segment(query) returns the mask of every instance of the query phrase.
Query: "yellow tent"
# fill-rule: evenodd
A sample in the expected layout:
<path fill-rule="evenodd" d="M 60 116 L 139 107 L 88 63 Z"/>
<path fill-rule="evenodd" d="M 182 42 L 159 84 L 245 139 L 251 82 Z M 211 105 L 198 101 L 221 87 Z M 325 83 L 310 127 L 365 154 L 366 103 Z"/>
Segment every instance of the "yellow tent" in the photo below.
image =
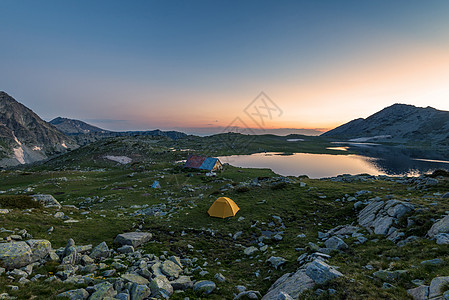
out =
<path fill-rule="evenodd" d="M 212 217 L 226 218 L 228 217 L 235 216 L 235 215 L 239 210 L 239 208 L 233 200 L 227 197 L 220 197 L 212 204 L 208 211 L 208 214 Z"/>

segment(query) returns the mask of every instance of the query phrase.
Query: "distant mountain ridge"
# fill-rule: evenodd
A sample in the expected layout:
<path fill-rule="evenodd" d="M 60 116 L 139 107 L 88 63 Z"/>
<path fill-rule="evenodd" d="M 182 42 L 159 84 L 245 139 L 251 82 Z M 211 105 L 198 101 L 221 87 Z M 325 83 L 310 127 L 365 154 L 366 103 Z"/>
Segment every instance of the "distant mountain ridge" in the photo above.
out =
<path fill-rule="evenodd" d="M 88 143 L 96 141 L 100 139 L 113 137 L 132 136 L 140 135 L 147 136 L 164 136 L 176 140 L 187 136 L 187 134 L 176 131 L 162 131 L 158 129 L 146 131 L 128 131 L 118 132 L 106 130 L 89 124 L 83 121 L 61 117 L 57 117 L 49 122 L 52 124 L 63 133 L 73 137 L 78 143 L 84 145 Z"/>
<path fill-rule="evenodd" d="M 52 155 L 66 151 L 77 147 L 77 143 L 59 131 L 54 126 L 43 120 L 31 110 L 17 101 L 5 92 L 0 91 L 0 166 L 10 166 L 29 163 L 44 159 Z"/>
<path fill-rule="evenodd" d="M 421 144 L 434 145 L 449 146 L 449 111 L 444 111 L 429 107 L 423 108 L 405 104 L 396 104 L 387 107 L 365 119 L 361 118 L 353 120 L 321 135 L 321 136 L 337 138 L 363 142 L 366 141 L 390 141 L 404 143 L 416 142 Z"/>

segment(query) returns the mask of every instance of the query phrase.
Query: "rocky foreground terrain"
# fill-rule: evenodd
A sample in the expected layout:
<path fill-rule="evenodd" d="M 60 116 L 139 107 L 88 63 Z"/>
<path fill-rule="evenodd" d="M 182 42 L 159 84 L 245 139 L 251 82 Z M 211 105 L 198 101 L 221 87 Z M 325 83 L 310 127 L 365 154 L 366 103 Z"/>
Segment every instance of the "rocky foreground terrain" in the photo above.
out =
<path fill-rule="evenodd" d="M 63 171 L 43 166 L 25 171 L 2 171 L 2 190 L 0 194 L 0 299 L 175 299 L 443 299 L 449 297 L 449 270 L 447 262 L 449 246 L 449 179 L 444 171 L 429 177 L 342 176 L 314 181 L 305 177 L 280 177 L 268 170 L 244 169 L 228 166 L 215 177 L 179 168 L 179 163 L 143 165 L 121 164 L 107 159 L 97 160 L 104 167 L 81 170 L 76 166 L 65 166 Z M 225 220 L 207 217 L 207 208 L 221 194 L 233 198 L 241 209 L 235 217 Z M 151 189 L 151 183 L 156 179 L 161 182 L 161 188 Z"/>

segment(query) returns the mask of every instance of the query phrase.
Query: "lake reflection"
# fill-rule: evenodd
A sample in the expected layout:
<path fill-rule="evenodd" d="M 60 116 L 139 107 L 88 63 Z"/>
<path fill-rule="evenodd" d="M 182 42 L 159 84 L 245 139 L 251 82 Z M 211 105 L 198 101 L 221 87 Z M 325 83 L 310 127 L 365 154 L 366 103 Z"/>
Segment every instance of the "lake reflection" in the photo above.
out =
<path fill-rule="evenodd" d="M 341 155 L 319 154 L 297 153 L 290 155 L 280 155 L 280 153 L 260 153 L 249 155 L 237 155 L 220 157 L 221 163 L 228 163 L 234 166 L 252 168 L 270 168 L 276 173 L 285 176 L 293 176 L 306 175 L 312 178 L 316 178 L 331 177 L 343 174 L 353 174 L 353 175 L 365 173 L 373 175 L 401 175 L 415 176 L 424 173 L 428 173 L 438 169 L 449 169 L 449 164 L 445 162 L 434 162 L 426 160 L 420 160 L 409 157 L 403 154 L 402 156 L 396 156 L 389 152 L 383 152 L 384 155 L 376 158 L 362 155 Z"/>

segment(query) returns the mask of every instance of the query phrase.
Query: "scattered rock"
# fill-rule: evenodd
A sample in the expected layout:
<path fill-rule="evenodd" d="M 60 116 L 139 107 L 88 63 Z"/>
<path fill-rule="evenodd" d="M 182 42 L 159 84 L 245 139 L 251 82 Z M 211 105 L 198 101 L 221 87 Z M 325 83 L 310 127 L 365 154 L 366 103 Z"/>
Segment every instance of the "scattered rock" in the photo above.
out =
<path fill-rule="evenodd" d="M 273 267 L 277 269 L 280 266 L 286 263 L 287 261 L 287 260 L 281 257 L 277 257 L 271 256 L 268 260 L 271 264 Z"/>
<path fill-rule="evenodd" d="M 414 300 L 427 300 L 429 295 L 429 286 L 422 285 L 422 286 L 417 287 L 412 289 L 408 289 L 407 292 L 408 294 L 412 296 Z"/>
<path fill-rule="evenodd" d="M 399 218 L 408 213 L 414 210 L 414 206 L 412 204 L 396 200 L 390 200 L 386 201 L 376 200 L 368 204 L 365 208 L 361 210 L 358 216 L 358 220 L 359 224 L 366 228 L 370 233 L 380 234 L 389 236 L 398 229 L 393 225 L 397 224 Z"/>
<path fill-rule="evenodd" d="M 150 284 L 151 294 L 153 297 L 159 297 L 168 298 L 172 295 L 173 291 L 173 287 L 165 276 L 156 276 L 151 282 Z"/>
<path fill-rule="evenodd" d="M 314 282 L 306 273 L 304 269 L 300 269 L 295 273 L 287 273 L 280 277 L 269 289 L 267 293 L 263 296 L 262 300 L 277 300 L 280 293 L 283 292 L 287 294 L 294 299 L 298 299 L 299 295 L 314 286 Z"/>
<path fill-rule="evenodd" d="M 443 233 L 447 234 L 448 232 L 449 234 L 449 215 L 446 215 L 445 217 L 441 219 L 434 223 L 430 229 L 427 234 L 430 238 L 434 238 L 437 235 Z"/>
<path fill-rule="evenodd" d="M 88 298 L 89 297 L 89 293 L 84 289 L 74 289 L 76 290 L 71 290 L 58 294 L 57 297 L 63 297 L 67 298 L 71 300 L 83 300 Z"/>
<path fill-rule="evenodd" d="M 202 280 L 195 283 L 193 288 L 196 293 L 207 296 L 208 295 L 214 291 L 216 287 L 216 285 L 214 282 L 206 280 Z"/>
<path fill-rule="evenodd" d="M 316 259 L 307 265 L 305 272 L 315 283 L 319 284 L 323 284 L 333 279 L 344 275 L 331 266 L 320 260 Z"/>
<path fill-rule="evenodd" d="M 127 232 L 129 233 L 124 233 L 117 235 L 114 241 L 114 242 L 123 246 L 124 245 L 128 245 L 132 246 L 136 248 L 150 240 L 152 238 L 152 234 L 151 233 L 143 232 Z"/>
<path fill-rule="evenodd" d="M 334 236 L 325 241 L 325 243 L 324 243 L 327 249 L 328 248 L 338 250 L 344 250 L 348 249 L 348 246 L 341 238 Z"/>
<path fill-rule="evenodd" d="M 55 207 L 60 208 L 62 207 L 60 203 L 51 195 L 45 194 L 35 194 L 37 195 L 32 195 L 32 199 L 37 202 L 38 202 L 44 206 L 45 207 Z"/>
<path fill-rule="evenodd" d="M 127 273 L 121 275 L 121 278 L 128 282 L 134 283 L 138 285 L 148 285 L 150 282 L 145 278 L 141 276 L 136 274 Z"/>
<path fill-rule="evenodd" d="M 31 263 L 33 254 L 31 249 L 29 245 L 25 242 L 12 242 L 8 243 L 0 243 L 0 261 L 3 267 L 10 269 L 18 268 L 23 267 Z"/>
<path fill-rule="evenodd" d="M 258 251 L 258 248 L 253 246 L 251 246 L 246 248 L 245 247 L 244 254 L 245 254 L 249 256 L 253 254 Z"/>
<path fill-rule="evenodd" d="M 447 277 L 437 277 L 432 280 L 429 289 L 429 299 L 433 299 L 442 295 L 443 291 L 442 290 L 449 282 L 449 276 L 445 276 Z"/>
<path fill-rule="evenodd" d="M 167 260 L 162 263 L 161 268 L 162 273 L 169 277 L 179 278 L 179 273 L 182 272 L 182 269 L 175 263 L 169 260 Z"/>
<path fill-rule="evenodd" d="M 106 258 L 109 256 L 110 252 L 106 242 L 103 242 L 101 243 L 93 249 L 90 255 L 90 257 L 94 259 L 99 258 Z"/>

